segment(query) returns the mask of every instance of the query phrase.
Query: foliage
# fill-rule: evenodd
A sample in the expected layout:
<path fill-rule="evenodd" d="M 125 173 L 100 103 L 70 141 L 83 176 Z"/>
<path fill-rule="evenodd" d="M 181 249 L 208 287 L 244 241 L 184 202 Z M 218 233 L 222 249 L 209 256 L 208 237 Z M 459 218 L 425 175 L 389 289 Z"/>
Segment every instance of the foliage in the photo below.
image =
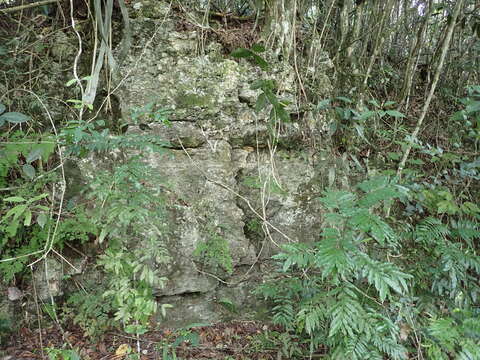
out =
<path fill-rule="evenodd" d="M 206 2 L 182 1 L 181 11 L 196 11 L 183 18 L 181 26 L 203 13 L 201 45 L 211 33 L 229 49 L 241 46 L 230 55 L 254 62 L 264 73 L 250 87 L 259 92 L 254 111 L 267 114 L 272 143 L 276 144 L 278 131 L 292 120 L 312 153 L 328 151 L 341 153 L 364 173 L 394 174 L 405 150 L 412 149 L 403 173 L 403 188 L 382 177 L 360 184 L 357 192 L 328 190 L 322 198 L 325 226 L 317 244 L 288 244 L 276 258 L 279 277 L 258 291 L 274 304 L 273 320 L 287 330 L 268 332 L 258 346 L 278 350 L 279 357 L 290 358 L 320 349 L 328 349 L 330 358 L 367 359 L 411 357 L 438 359 L 479 359 L 479 259 L 479 171 L 480 95 L 478 65 L 480 23 L 477 4 L 474 0 L 420 2 L 416 1 L 276 1 L 214 0 Z M 72 56 L 52 61 L 50 54 L 57 51 L 56 33 L 68 34 L 64 23 L 60 32 L 53 15 L 28 16 L 30 9 L 17 17 L 3 16 L 0 28 L 0 73 L 2 77 L 0 105 L 0 253 L 2 282 L 27 284 L 27 265 L 45 253 L 46 244 L 58 252 L 66 246 L 88 248 L 99 255 L 98 268 L 109 276 L 108 289 L 72 295 L 64 310 L 88 334 L 97 336 L 114 323 L 137 335 L 143 332 L 155 310 L 154 293 L 165 281 L 158 266 L 169 260 L 163 244 L 168 231 L 162 226 L 164 215 L 162 192 L 155 185 L 163 181 L 142 160 L 149 151 L 161 152 L 168 144 L 157 136 L 126 134 L 96 116 L 86 120 L 83 115 L 95 110 L 91 92 L 84 93 L 70 85 L 97 85 L 105 55 L 112 61 L 110 41 L 101 42 L 92 74 L 68 81 L 61 95 L 50 90 L 53 78 L 71 79 Z M 93 158 L 102 163 L 101 170 L 95 169 L 80 206 L 74 198 L 60 206 L 58 190 L 64 185 L 59 169 L 68 161 L 88 161 Z M 198 244 L 195 254 L 209 269 L 231 272 L 234 266 L 222 228 L 210 226 L 205 241 Z M 130 110 L 129 124 L 147 127 L 149 123 L 168 125 L 168 111 L 154 101 Z M 291 107 L 273 77 L 272 55 L 280 62 L 289 61 L 298 87 L 286 90 L 300 99 Z M 417 117 L 437 71 L 439 84 L 424 123 L 418 126 L 422 138 L 410 134 L 413 120 Z M 438 65 L 448 25 L 453 23 L 455 44 L 448 49 L 444 69 Z M 256 178 L 246 178 L 244 185 L 284 194 L 275 182 L 262 183 Z M 65 113 L 53 111 L 51 124 L 39 114 L 49 109 L 53 97 L 65 104 Z M 74 359 L 73 350 L 49 349 L 51 358 Z M 93 33 L 108 41 L 113 32 L 97 27 L 103 21 L 93 21 Z M 255 218 L 247 224 L 247 230 L 260 236 L 264 223 Z M 324 131 L 334 135 L 334 149 L 324 149 Z M 104 15 L 104 25 L 112 22 L 106 6 L 92 16 Z M 464 3 L 457 21 L 452 21 L 455 5 Z M 175 358 L 175 350 L 167 347 L 164 357 Z M 46 103 L 45 109 L 34 99 L 33 91 Z M 266 43 L 246 48 L 262 38 Z M 0 319 L 0 332 L 7 326 Z M 79 31 L 80 42 L 87 32 Z M 219 301 L 230 307 L 229 299 Z"/>
<path fill-rule="evenodd" d="M 478 310 L 470 311 L 466 311 L 456 310 L 451 317 L 444 317 L 431 319 L 427 331 L 428 338 L 426 343 L 428 358 L 445 360 L 450 359 L 452 355 L 455 355 L 455 359 L 466 360 L 480 358 L 480 344 L 478 340 L 480 337 L 480 323 Z"/>
<path fill-rule="evenodd" d="M 143 106 L 139 108 L 135 107 L 131 109 L 131 119 L 132 125 L 144 126 L 148 126 L 149 123 L 158 123 L 163 124 L 168 126 L 171 125 L 168 117 L 169 111 L 152 101 Z"/>
<path fill-rule="evenodd" d="M 98 338 L 114 325 L 111 316 L 113 310 L 111 302 L 105 301 L 103 296 L 103 292 L 98 291 L 94 293 L 86 293 L 83 291 L 79 291 L 71 294 L 68 298 L 62 309 L 63 314 L 65 319 L 71 319 L 75 325 L 79 325 L 84 332 L 84 335 L 93 338 Z"/>
<path fill-rule="evenodd" d="M 397 103 L 394 101 L 386 101 L 380 104 L 377 100 L 373 99 L 369 100 L 365 103 L 359 101 L 357 104 L 354 99 L 344 96 L 338 96 L 334 98 L 330 98 L 319 101 L 315 107 L 315 112 L 320 113 L 327 111 L 331 112 L 335 120 L 331 122 L 329 131 L 339 139 L 340 144 L 349 148 L 354 145 L 353 141 L 357 138 L 353 134 L 358 135 L 358 140 L 362 140 L 369 145 L 374 135 L 379 136 L 373 130 L 378 128 L 378 122 L 382 119 L 400 119 L 405 117 L 405 115 L 392 107 Z"/>
<path fill-rule="evenodd" d="M 480 232 L 477 205 L 467 201 L 458 206 L 448 190 L 431 187 L 428 192 L 416 186 L 400 187 L 383 176 L 359 183 L 360 196 L 348 191 L 326 191 L 320 200 L 327 212 L 324 216 L 326 226 L 322 232 L 320 241 L 312 245 L 301 244 L 285 245 L 282 252 L 274 257 L 278 262 L 279 273 L 271 282 L 263 285 L 256 291 L 273 303 L 272 320 L 285 328 L 291 342 L 298 337 L 307 342 L 311 353 L 321 346 L 330 348 L 329 356 L 333 359 L 354 358 L 380 358 L 386 354 L 392 358 L 407 358 L 408 343 L 402 344 L 414 328 L 417 336 L 424 336 L 423 346 L 429 359 L 475 359 L 480 349 L 478 330 L 478 313 L 480 264 L 477 253 Z M 433 215 L 421 218 L 413 228 L 406 226 L 399 236 L 394 230 L 398 222 L 388 223 L 378 215 L 383 204 L 396 198 L 410 204 L 416 201 L 415 212 L 424 209 Z M 395 264 L 388 257 L 404 253 Z M 409 275 L 402 272 L 402 268 L 409 268 Z M 435 217 L 442 214 L 443 219 Z"/>
<path fill-rule="evenodd" d="M 380 358 L 385 354 L 394 359 L 406 359 L 406 348 L 399 343 L 399 329 L 393 318 L 399 296 L 407 294 L 410 277 L 399 266 L 387 261 L 376 249 L 385 248 L 395 251 L 400 245 L 399 237 L 385 220 L 374 212 L 385 200 L 397 198 L 405 194 L 405 189 L 391 182 L 385 177 L 379 177 L 359 184 L 360 196 L 348 191 L 326 191 L 320 200 L 326 211 L 324 228 L 319 242 L 313 245 L 301 244 L 290 244 L 283 247 L 284 252 L 274 257 L 279 263 L 278 278 L 260 287 L 257 292 L 273 302 L 273 322 L 283 326 L 290 333 L 300 335 L 308 342 L 311 354 L 322 344 L 331 348 L 331 358 L 336 359 L 346 358 L 355 359 Z"/>
<path fill-rule="evenodd" d="M 44 348 L 48 356 L 49 360 L 79 360 L 81 359 L 77 351 L 73 350 L 63 349 L 59 349 L 51 347 L 48 348 Z"/>
<path fill-rule="evenodd" d="M 451 116 L 450 120 L 460 125 L 461 131 L 467 138 L 475 142 L 475 147 L 478 148 L 478 142 L 480 139 L 480 85 L 471 85 L 466 88 L 467 92 L 467 96 L 458 100 L 465 107 Z"/>
<path fill-rule="evenodd" d="M 284 123 L 290 122 L 290 116 L 285 108 L 288 104 L 288 101 L 282 100 L 284 101 L 279 100 L 276 93 L 277 85 L 274 79 L 259 79 L 252 83 L 250 88 L 253 90 L 259 90 L 261 91 L 257 98 L 254 111 L 259 112 L 270 107 L 270 114 L 269 116 L 272 128 L 274 127 L 277 122 Z M 251 58 L 263 70 L 267 70 L 270 68 L 270 64 L 262 57 L 258 54 L 265 51 L 265 48 L 260 45 L 256 44 L 252 46 L 252 50 L 242 48 L 238 48 L 230 54 L 236 58 Z"/>
<path fill-rule="evenodd" d="M 230 253 L 229 243 L 228 242 L 221 233 L 221 228 L 213 228 L 211 225 L 207 227 L 207 234 L 208 238 L 204 241 L 198 244 L 194 252 L 194 256 L 198 258 L 205 267 L 211 271 L 216 272 L 221 269 L 230 275 L 233 271 L 233 260 Z"/>
<path fill-rule="evenodd" d="M 32 212 L 41 211 L 37 218 L 38 226 L 43 227 L 47 220 L 47 215 L 44 213 L 50 209 L 44 205 L 34 204 L 49 196 L 48 194 L 44 193 L 27 200 L 27 199 L 19 196 L 15 196 L 4 198 L 3 201 L 19 205 L 12 206 L 9 211 L 2 217 L 1 222 L 4 223 L 11 222 L 5 228 L 6 235 L 13 238 L 16 234 L 21 222 L 23 223 L 23 226 L 28 227 L 32 225 Z"/>
<path fill-rule="evenodd" d="M 52 196 L 47 192 L 33 193 L 43 188 L 45 192 L 49 183 L 54 178 L 42 176 L 32 189 L 26 190 L 21 186 L 3 199 L 0 226 L 3 254 L 12 258 L 0 263 L 5 282 L 12 280 L 15 275 L 23 272 L 32 257 L 23 255 L 42 253 L 46 243 L 61 250 L 65 244 L 83 244 L 95 240 L 102 245 L 108 238 L 108 245 L 98 262 L 111 277 L 108 288 L 101 294 L 84 297 L 74 294 L 68 299 L 64 314 L 70 316 L 74 322 L 82 326 L 87 334 L 97 336 L 115 323 L 122 324 L 127 332 L 138 334 L 146 331 L 148 322 L 157 309 L 157 304 L 153 293 L 154 289 L 162 287 L 166 280 L 151 264 L 161 265 L 169 260 L 168 255 L 161 242 L 164 229 L 162 224 L 163 208 L 162 193 L 145 180 L 161 182 L 141 159 L 144 151 L 162 151 L 164 143 L 155 138 L 136 135 L 111 135 L 109 130 L 104 128 L 104 121 L 86 122 L 81 120 L 70 122 L 61 129 L 58 140 L 64 149 L 64 156 L 77 160 L 94 154 L 100 156 L 114 151 L 120 154 L 111 170 L 98 171 L 90 186 L 92 190 L 87 194 L 88 205 L 63 208 L 63 218 L 57 223 L 50 218 L 51 209 L 45 203 Z M 3 180 L 9 181 L 13 174 L 21 171 L 16 162 L 24 160 L 23 171 L 25 175 L 20 184 L 30 181 L 35 177 L 36 171 L 31 164 L 35 163 L 40 173 L 55 149 L 55 141 L 43 142 L 31 137 L 25 142 L 23 131 L 11 133 L 3 150 L 7 155 L 1 162 Z M 143 245 L 132 248 L 131 238 L 141 240 Z M 133 150 L 138 152 L 134 155 L 123 155 L 118 152 Z M 161 308 L 163 315 L 170 305 L 164 303 Z M 75 307 L 79 310 L 74 316 L 71 307 Z M 13 123 L 14 118 L 8 117 L 6 121 Z M 155 213 L 158 222 L 151 220 Z M 55 238 L 50 237 L 54 227 Z M 26 164 L 32 168 L 26 171 Z"/>
<path fill-rule="evenodd" d="M 143 162 L 140 154 L 121 160 L 110 170 L 97 171 L 87 198 L 95 201 L 95 207 L 90 210 L 90 220 L 100 231 L 97 241 L 101 244 L 108 238 L 108 247 L 100 257 L 98 262 L 110 276 L 108 288 L 103 294 L 104 300 L 108 302 L 114 313 L 114 320 L 123 325 L 127 333 L 140 334 L 146 332 L 150 317 L 157 311 L 157 304 L 154 295 L 154 290 L 163 286 L 166 280 L 152 264 L 160 265 L 170 260 L 162 243 L 162 230 L 161 219 L 164 211 L 162 194 L 145 179 L 162 181 L 152 174 L 151 168 Z M 108 134 L 105 130 L 101 133 L 95 128 L 86 123 L 78 137 L 75 129 L 68 129 L 64 138 L 71 141 L 77 155 L 82 156 L 86 146 L 89 150 L 106 151 L 134 148 L 139 149 L 149 148 L 150 144 L 143 138 L 121 136 L 115 141 L 110 141 Z M 163 304 L 161 308 L 163 316 L 169 305 Z M 141 245 L 136 246 L 136 238 Z M 159 221 L 151 222 L 156 217 Z"/>

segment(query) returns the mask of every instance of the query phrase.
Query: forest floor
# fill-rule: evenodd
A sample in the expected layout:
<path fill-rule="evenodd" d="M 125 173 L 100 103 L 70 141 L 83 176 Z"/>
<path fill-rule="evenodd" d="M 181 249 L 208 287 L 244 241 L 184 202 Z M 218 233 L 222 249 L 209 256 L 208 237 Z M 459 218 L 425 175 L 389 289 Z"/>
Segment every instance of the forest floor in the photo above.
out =
<path fill-rule="evenodd" d="M 208 326 L 191 328 L 186 330 L 177 330 L 165 329 L 149 332 L 140 336 L 139 341 L 134 336 L 119 332 L 109 332 L 100 339 L 93 340 L 85 336 L 79 327 L 71 327 L 67 329 L 61 329 L 56 326 L 40 329 L 33 329 L 23 328 L 17 333 L 11 336 L 6 349 L 0 352 L 0 360 L 24 360 L 49 359 L 46 349 L 74 349 L 78 357 L 70 356 L 59 356 L 58 360 L 109 360 L 134 359 L 127 355 L 135 352 L 140 345 L 140 360 L 162 359 L 160 360 L 189 359 L 259 360 L 272 360 L 277 358 L 279 350 L 274 348 L 268 349 L 269 337 L 273 334 L 278 333 L 274 327 L 253 321 L 236 321 Z"/>

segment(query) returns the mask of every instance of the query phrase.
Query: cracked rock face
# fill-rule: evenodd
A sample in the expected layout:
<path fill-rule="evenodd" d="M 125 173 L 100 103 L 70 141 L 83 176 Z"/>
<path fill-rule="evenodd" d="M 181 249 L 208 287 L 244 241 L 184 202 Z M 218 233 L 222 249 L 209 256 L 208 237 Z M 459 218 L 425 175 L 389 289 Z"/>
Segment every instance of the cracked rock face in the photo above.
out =
<path fill-rule="evenodd" d="M 169 150 L 163 155 L 151 153 L 145 160 L 166 182 L 157 186 L 169 189 L 167 202 L 169 235 L 165 245 L 172 259 L 162 275 L 168 278 L 167 287 L 154 291 L 160 303 L 171 303 L 175 307 L 168 313 L 167 323 L 179 326 L 191 322 L 217 321 L 233 315 L 225 312 L 219 304 L 230 303 L 243 311 L 233 316 L 245 317 L 249 311 L 259 306 L 249 292 L 261 278 L 257 273 L 259 263 L 279 251 L 281 244 L 300 241 L 315 241 L 319 233 L 321 218 L 314 194 L 319 194 L 321 182 L 315 181 L 319 171 L 310 154 L 301 150 L 302 128 L 295 122 L 282 124 L 274 146 L 272 139 L 272 128 L 268 113 L 256 113 L 253 109 L 260 90 L 250 90 L 252 82 L 261 78 L 272 78 L 277 81 L 280 99 L 290 99 L 295 104 L 294 70 L 286 64 L 273 65 L 271 73 L 265 74 L 246 61 L 237 62 L 220 55 L 217 44 L 206 45 L 205 55 L 198 55 L 197 33 L 193 32 L 175 32 L 173 22 L 167 18 L 162 20 L 140 18 L 132 20 L 134 47 L 124 63 L 117 77 L 123 79 L 118 91 L 123 121 L 130 124 L 128 133 L 152 135 L 167 142 Z M 198 251 L 201 246 L 215 241 L 223 258 L 216 263 L 209 252 Z M 158 109 L 168 109 L 169 126 L 155 120 Z M 229 255 L 226 261 L 222 248 L 228 248 Z M 148 7 L 137 6 L 144 13 Z"/>

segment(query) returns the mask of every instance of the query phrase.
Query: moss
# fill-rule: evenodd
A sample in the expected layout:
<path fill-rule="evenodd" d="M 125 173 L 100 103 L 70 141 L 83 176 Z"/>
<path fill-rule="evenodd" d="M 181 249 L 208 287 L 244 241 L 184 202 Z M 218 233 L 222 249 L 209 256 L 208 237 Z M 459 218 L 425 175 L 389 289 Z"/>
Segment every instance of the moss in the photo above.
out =
<path fill-rule="evenodd" d="M 191 94 L 181 94 L 176 97 L 175 101 L 178 107 L 183 108 L 200 107 L 205 108 L 209 108 L 213 107 L 213 99 L 209 96 L 205 95 Z"/>

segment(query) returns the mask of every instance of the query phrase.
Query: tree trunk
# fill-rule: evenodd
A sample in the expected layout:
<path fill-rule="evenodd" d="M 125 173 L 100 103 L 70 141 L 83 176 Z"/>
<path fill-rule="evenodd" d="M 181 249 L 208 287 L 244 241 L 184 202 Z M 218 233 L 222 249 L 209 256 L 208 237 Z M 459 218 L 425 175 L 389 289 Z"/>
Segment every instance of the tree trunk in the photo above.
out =
<path fill-rule="evenodd" d="M 439 60 L 428 96 L 423 107 L 420 117 L 418 120 L 416 127 L 410 138 L 409 143 L 400 163 L 397 172 L 397 176 L 400 178 L 411 150 L 414 142 L 416 141 L 423 122 L 428 111 L 429 106 L 433 97 L 443 66 L 453 33 L 458 16 L 463 5 L 464 0 L 458 0 L 455 7 L 453 15 L 446 31 L 443 43 L 441 47 L 441 52 Z"/>

